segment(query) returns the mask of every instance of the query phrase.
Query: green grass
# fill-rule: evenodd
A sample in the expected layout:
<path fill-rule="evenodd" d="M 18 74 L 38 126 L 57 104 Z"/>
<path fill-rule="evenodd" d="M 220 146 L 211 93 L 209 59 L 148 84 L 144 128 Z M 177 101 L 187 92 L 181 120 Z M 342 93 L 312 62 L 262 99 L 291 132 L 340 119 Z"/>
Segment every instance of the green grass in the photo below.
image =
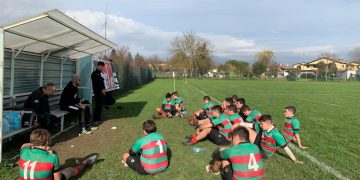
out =
<path fill-rule="evenodd" d="M 356 179 L 360 177 L 358 170 L 360 166 L 360 160 L 359 155 L 360 141 L 356 134 L 360 131 L 360 124 L 358 112 L 360 105 L 360 83 L 332 82 L 305 82 L 226 80 L 188 80 L 190 84 L 219 100 L 236 93 L 240 97 L 244 97 L 250 106 L 257 109 L 263 114 L 267 113 L 272 115 L 279 128 L 283 129 L 283 108 L 288 105 L 296 106 L 301 124 L 301 133 L 303 145 L 310 147 L 306 152 L 320 161 L 339 171 L 343 175 L 351 179 Z M 71 160 L 85 156 L 91 153 L 99 153 L 103 161 L 97 164 L 80 176 L 81 179 L 220 179 L 220 176 L 211 176 L 205 172 L 205 167 L 211 159 L 210 154 L 217 146 L 207 141 L 202 142 L 195 146 L 207 149 L 205 153 L 192 153 L 191 147 L 183 146 L 181 142 L 184 136 L 193 133 L 193 128 L 184 121 L 178 118 L 160 120 L 156 121 L 159 133 L 165 136 L 172 153 L 170 166 L 164 173 L 153 176 L 140 176 L 131 170 L 122 166 L 120 160 L 123 153 L 128 151 L 134 141 L 142 135 L 142 122 L 150 118 L 155 109 L 160 103 L 165 93 L 173 90 L 173 80 L 156 80 L 156 81 L 121 96 L 118 102 L 126 108 L 118 110 L 115 105 L 108 111 L 104 111 L 104 116 L 112 118 L 100 126 L 98 131 L 91 135 L 67 138 L 56 144 L 55 148 L 59 155 L 61 163 L 71 164 Z M 296 157 L 304 162 L 304 164 L 294 164 L 285 154 L 281 149 L 280 153 L 265 161 L 266 172 L 265 179 L 335 179 L 335 177 L 322 169 L 302 155 L 295 153 Z M 176 84 L 177 90 L 184 99 L 188 108 L 188 112 L 192 112 L 200 108 L 203 95 L 185 84 L 179 79 Z M 0 172 L 0 179 L 15 179 L 18 168 L 9 168 L 1 167 Z M 111 130 L 112 126 L 117 126 L 117 130 Z"/>

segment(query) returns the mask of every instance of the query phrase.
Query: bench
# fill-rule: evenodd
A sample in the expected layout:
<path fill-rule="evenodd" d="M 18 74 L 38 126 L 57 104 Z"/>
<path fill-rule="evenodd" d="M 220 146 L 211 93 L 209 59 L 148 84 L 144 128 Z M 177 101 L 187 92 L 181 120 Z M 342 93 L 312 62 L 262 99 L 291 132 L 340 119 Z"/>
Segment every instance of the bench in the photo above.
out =
<path fill-rule="evenodd" d="M 8 111 L 18 112 L 33 113 L 30 111 L 22 111 L 23 104 L 31 93 L 21 93 L 23 94 L 18 94 L 11 97 L 7 96 L 7 97 L 4 96 L 3 102 L 3 106 L 4 112 L 10 112 Z M 57 117 L 57 118 L 61 118 L 61 124 L 60 131 L 58 134 L 64 131 L 64 119 L 65 115 L 69 114 L 71 112 L 60 110 L 59 106 L 59 102 L 61 94 L 61 91 L 56 91 L 53 95 L 49 97 L 49 99 L 50 113 Z M 3 139 L 9 138 L 17 134 L 18 134 L 29 131 L 33 128 L 30 127 L 27 127 L 11 131 L 8 133 L 3 135 L 2 138 Z M 32 125 L 32 122 L 28 123 Z M 33 119 L 32 117 L 30 121 Z"/>

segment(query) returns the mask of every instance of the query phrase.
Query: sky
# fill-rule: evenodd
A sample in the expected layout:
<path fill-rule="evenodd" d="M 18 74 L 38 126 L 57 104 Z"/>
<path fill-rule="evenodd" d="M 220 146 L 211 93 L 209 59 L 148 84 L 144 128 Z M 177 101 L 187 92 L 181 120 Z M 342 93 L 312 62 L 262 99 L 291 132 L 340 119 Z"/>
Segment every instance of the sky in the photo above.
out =
<path fill-rule="evenodd" d="M 108 15 L 107 37 L 120 47 L 125 46 L 129 47 L 133 54 L 138 52 L 145 56 L 159 55 L 163 60 L 169 57 L 169 44 L 175 37 L 180 36 L 185 32 L 194 32 L 201 37 L 210 41 L 213 49 L 213 57 L 218 63 L 231 59 L 244 60 L 250 63 L 254 62 L 254 55 L 258 52 L 269 49 L 275 53 L 277 62 L 284 64 L 294 64 L 298 62 L 309 61 L 317 58 L 319 54 L 327 52 L 335 53 L 342 59 L 348 60 L 350 50 L 360 46 L 360 1 L 354 0 L 265 0 L 252 1 L 240 0 L 228 0 L 224 1 L 216 0 L 60 0 L 1 0 L 0 24 L 7 24 L 20 19 L 56 8 L 98 33 L 104 36 L 105 11 Z"/>

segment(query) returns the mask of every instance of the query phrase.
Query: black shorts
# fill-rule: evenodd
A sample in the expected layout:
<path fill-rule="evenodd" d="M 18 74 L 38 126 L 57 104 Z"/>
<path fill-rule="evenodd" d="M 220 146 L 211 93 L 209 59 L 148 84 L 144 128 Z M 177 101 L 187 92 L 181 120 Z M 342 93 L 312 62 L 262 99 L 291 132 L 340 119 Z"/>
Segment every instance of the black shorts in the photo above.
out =
<path fill-rule="evenodd" d="M 267 159 L 267 156 L 261 145 L 262 133 L 261 131 L 260 133 L 258 133 L 255 139 L 254 144 L 257 145 L 260 151 L 260 152 L 262 159 Z"/>
<path fill-rule="evenodd" d="M 141 166 L 140 156 L 129 156 L 126 161 L 127 165 L 132 169 L 141 175 L 149 175 L 149 173 L 147 173 L 142 165 Z"/>
<path fill-rule="evenodd" d="M 218 145 L 228 145 L 232 142 L 230 141 L 225 137 L 221 134 L 220 134 L 218 129 L 214 128 L 213 127 L 207 137 L 214 143 Z"/>
<path fill-rule="evenodd" d="M 61 174 L 61 179 L 59 180 L 67 180 L 66 176 L 62 173 Z"/>

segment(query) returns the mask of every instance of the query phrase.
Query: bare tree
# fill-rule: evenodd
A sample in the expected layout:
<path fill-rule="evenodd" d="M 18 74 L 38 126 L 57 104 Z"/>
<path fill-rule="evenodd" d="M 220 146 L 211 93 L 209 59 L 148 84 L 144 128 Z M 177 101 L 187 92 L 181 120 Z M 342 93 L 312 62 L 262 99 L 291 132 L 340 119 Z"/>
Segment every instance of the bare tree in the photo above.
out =
<path fill-rule="evenodd" d="M 212 52 L 210 48 L 210 42 L 198 36 L 192 32 L 188 32 L 190 33 L 185 33 L 181 36 L 176 37 L 170 44 L 171 62 L 175 63 L 175 61 L 178 66 L 176 68 L 184 70 L 188 75 L 189 73 L 192 77 L 194 72 L 196 72 L 200 69 L 204 69 L 208 70 L 211 66 L 212 62 L 211 58 Z"/>
<path fill-rule="evenodd" d="M 349 55 L 352 61 L 359 63 L 360 63 L 360 47 L 356 47 L 358 48 L 355 48 L 349 52 Z"/>
<path fill-rule="evenodd" d="M 260 52 L 255 55 L 255 62 L 252 66 L 252 72 L 258 76 L 259 78 L 260 76 L 260 75 L 266 72 L 268 71 L 266 70 L 271 68 L 269 67 L 273 67 L 276 64 L 275 59 L 275 55 L 272 51 L 266 50 L 261 52 Z"/>
<path fill-rule="evenodd" d="M 336 53 L 328 52 L 321 52 L 323 53 L 319 54 L 318 58 L 327 58 L 335 60 L 339 59 L 338 55 Z"/>

